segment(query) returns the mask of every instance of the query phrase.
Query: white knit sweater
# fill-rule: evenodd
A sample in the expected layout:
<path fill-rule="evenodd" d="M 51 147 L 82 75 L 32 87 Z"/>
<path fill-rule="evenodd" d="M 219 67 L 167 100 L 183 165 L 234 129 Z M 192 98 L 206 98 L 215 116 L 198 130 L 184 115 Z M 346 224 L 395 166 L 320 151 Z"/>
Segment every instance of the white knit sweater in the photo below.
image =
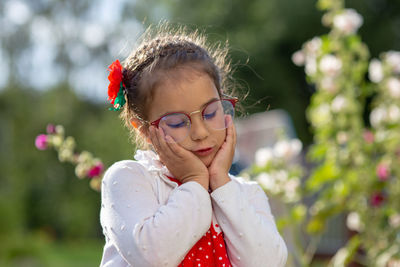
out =
<path fill-rule="evenodd" d="M 105 173 L 102 186 L 102 204 L 100 218 L 106 241 L 100 266 L 177 266 L 184 258 L 187 253 L 210 227 L 211 221 L 222 228 L 229 258 L 233 266 L 256 267 L 270 266 L 275 267 L 284 266 L 287 258 L 287 249 L 284 241 L 277 230 L 267 197 L 259 185 L 230 175 L 231 181 L 210 193 L 196 182 L 188 182 L 179 186 L 165 176 L 171 176 L 167 168 L 163 166 L 154 152 L 139 150 L 135 156 L 136 161 L 130 160 L 119 161 L 112 165 Z"/>

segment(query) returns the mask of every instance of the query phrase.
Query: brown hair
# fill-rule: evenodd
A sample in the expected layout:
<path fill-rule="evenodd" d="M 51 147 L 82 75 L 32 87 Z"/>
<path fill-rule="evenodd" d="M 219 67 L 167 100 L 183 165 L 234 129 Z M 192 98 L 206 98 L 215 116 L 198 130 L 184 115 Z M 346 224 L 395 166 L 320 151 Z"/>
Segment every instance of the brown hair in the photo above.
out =
<path fill-rule="evenodd" d="M 231 79 L 231 65 L 228 56 L 228 46 L 227 42 L 222 46 L 219 42 L 213 46 L 208 45 L 204 35 L 196 31 L 190 33 L 183 27 L 174 30 L 167 24 L 160 24 L 154 29 L 150 26 L 142 37 L 141 43 L 137 49 L 133 50 L 126 60 L 122 62 L 123 68 L 123 82 L 125 86 L 125 97 L 127 102 L 122 111 L 120 117 L 124 122 L 126 127 L 130 130 L 131 138 L 134 144 L 144 147 L 147 146 L 139 136 L 136 129 L 131 125 L 131 119 L 136 118 L 143 122 L 147 122 L 147 110 L 151 101 L 154 89 L 162 77 L 162 72 L 174 70 L 179 67 L 188 66 L 209 75 L 214 82 L 220 96 L 223 95 L 232 95 L 234 90 Z M 142 127 L 149 127 L 146 123 Z"/>

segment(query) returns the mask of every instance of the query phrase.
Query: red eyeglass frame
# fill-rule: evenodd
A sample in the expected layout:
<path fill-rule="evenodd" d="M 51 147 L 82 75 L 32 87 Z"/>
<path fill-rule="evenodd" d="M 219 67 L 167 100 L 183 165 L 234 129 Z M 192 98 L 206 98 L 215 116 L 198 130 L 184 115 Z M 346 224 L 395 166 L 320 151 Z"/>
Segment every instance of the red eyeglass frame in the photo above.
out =
<path fill-rule="evenodd" d="M 221 99 L 220 99 L 212 101 L 205 106 L 201 111 L 202 119 L 204 115 L 204 111 L 207 106 L 215 102 L 220 101 L 229 101 L 232 105 L 234 109 L 236 104 L 239 100 L 236 98 L 223 98 Z M 163 117 L 173 114 L 183 114 L 189 118 L 190 123 L 192 123 L 191 118 L 192 117 L 188 114 L 183 112 L 172 112 L 164 115 L 158 119 L 149 124 L 158 128 L 159 127 L 159 123 Z M 194 112 L 197 112 L 195 111 L 194 110 L 191 114 Z"/>

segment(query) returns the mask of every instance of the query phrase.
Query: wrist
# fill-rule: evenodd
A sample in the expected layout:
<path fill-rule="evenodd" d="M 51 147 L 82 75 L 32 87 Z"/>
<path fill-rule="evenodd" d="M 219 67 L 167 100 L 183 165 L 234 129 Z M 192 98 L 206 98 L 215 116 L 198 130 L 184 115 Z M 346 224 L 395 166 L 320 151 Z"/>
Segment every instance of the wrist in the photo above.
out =
<path fill-rule="evenodd" d="M 222 175 L 214 176 L 212 179 L 210 176 L 210 189 L 213 191 L 222 186 L 226 184 L 231 181 L 231 180 L 228 174 L 226 174 Z"/>
<path fill-rule="evenodd" d="M 199 184 L 208 191 L 209 187 L 209 181 L 208 177 L 194 177 L 196 178 L 187 179 L 184 181 L 183 182 L 183 183 L 190 182 L 190 181 L 197 182 Z"/>

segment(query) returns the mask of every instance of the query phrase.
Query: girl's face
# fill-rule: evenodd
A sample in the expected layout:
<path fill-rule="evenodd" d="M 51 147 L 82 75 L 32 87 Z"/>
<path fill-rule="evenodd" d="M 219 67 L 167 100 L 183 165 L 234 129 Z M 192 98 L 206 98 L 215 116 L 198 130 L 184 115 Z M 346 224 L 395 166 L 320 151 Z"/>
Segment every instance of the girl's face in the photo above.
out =
<path fill-rule="evenodd" d="M 216 87 L 212 79 L 206 74 L 188 67 L 172 71 L 172 75 L 164 75 L 164 78 L 154 90 L 153 98 L 149 105 L 148 114 L 148 120 L 151 122 L 156 120 L 168 113 L 179 112 L 183 112 L 189 114 L 195 111 L 201 110 L 206 104 L 213 100 L 220 98 Z M 184 140 L 179 143 L 183 148 L 192 152 L 208 167 L 211 163 L 219 149 L 224 142 L 226 135 L 226 130 L 213 130 L 206 126 L 202 118 L 201 112 L 191 114 L 191 125 L 189 134 Z"/>

